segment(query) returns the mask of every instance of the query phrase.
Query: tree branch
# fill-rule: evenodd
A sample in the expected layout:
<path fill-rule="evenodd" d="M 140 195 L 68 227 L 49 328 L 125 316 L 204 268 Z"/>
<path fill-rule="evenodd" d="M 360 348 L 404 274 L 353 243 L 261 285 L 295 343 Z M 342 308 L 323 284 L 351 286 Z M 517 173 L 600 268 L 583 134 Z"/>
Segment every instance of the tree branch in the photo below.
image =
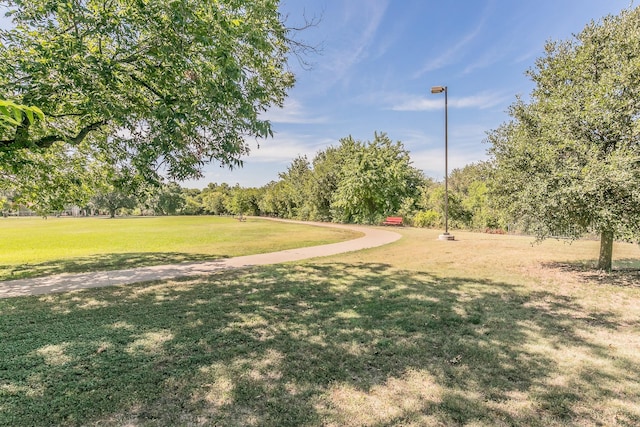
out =
<path fill-rule="evenodd" d="M 306 10 L 303 14 L 304 24 L 300 26 L 287 26 L 286 29 L 289 34 L 293 35 L 286 38 L 289 45 L 298 62 L 303 69 L 308 70 L 313 69 L 313 63 L 309 62 L 307 58 L 312 55 L 320 55 L 323 49 L 323 43 L 315 45 L 310 45 L 296 38 L 297 35 L 303 31 L 318 26 L 322 20 L 324 13 L 321 13 L 319 17 L 315 15 L 310 18 L 306 16 Z M 283 22 L 286 24 L 289 18 L 289 15 L 285 15 Z"/>
<path fill-rule="evenodd" d="M 70 139 L 70 142 L 74 145 L 76 145 L 83 141 L 89 133 L 100 128 L 108 123 L 107 120 L 100 120 L 89 125 L 82 129 L 75 137 Z"/>
<path fill-rule="evenodd" d="M 72 145 L 77 145 L 83 141 L 87 137 L 90 132 L 94 131 L 107 124 L 107 120 L 101 120 L 90 124 L 81 129 L 76 136 L 71 137 L 60 135 L 48 135 L 34 141 L 30 144 L 26 144 L 18 138 L 0 141 L 0 148 L 13 149 L 27 148 L 29 145 L 41 148 L 48 148 L 56 142 L 66 142 Z"/>
<path fill-rule="evenodd" d="M 57 118 L 72 117 L 76 117 L 83 116 L 87 114 L 86 112 L 79 112 L 77 113 L 71 113 L 59 114 L 55 114 L 45 113 L 46 117 Z"/>
<path fill-rule="evenodd" d="M 166 104 L 170 104 L 174 102 L 174 99 L 171 98 L 160 92 L 152 86 L 143 80 L 139 78 L 133 74 L 129 73 L 130 78 L 135 82 L 141 85 L 158 97 L 159 99 L 163 100 Z"/>

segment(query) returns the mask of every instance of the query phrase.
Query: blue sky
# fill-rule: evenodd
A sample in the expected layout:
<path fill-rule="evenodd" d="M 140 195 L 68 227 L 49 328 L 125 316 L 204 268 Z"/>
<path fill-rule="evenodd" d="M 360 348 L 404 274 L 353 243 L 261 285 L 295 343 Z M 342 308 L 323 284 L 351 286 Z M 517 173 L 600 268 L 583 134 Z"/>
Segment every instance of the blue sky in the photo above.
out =
<path fill-rule="evenodd" d="M 617 14 L 632 3 L 628 0 L 548 0 L 526 1 L 500 0 L 284 0 L 281 9 L 293 26 L 299 24 L 302 16 L 322 16 L 321 24 L 298 35 L 312 45 L 322 43 L 322 53 L 308 58 L 315 66 L 305 72 L 293 58 L 290 66 L 297 76 L 297 85 L 290 93 L 284 109 L 267 112 L 275 133 L 274 138 L 260 142 L 260 148 L 251 140 L 252 153 L 246 158 L 244 167 L 231 172 L 216 165 L 207 166 L 203 180 L 184 182 L 185 187 L 202 187 L 211 182 L 239 183 L 242 187 L 261 186 L 278 177 L 297 155 L 307 155 L 310 160 L 320 150 L 339 143 L 339 139 L 350 135 L 362 141 L 372 140 L 375 131 L 387 133 L 393 141 L 401 140 L 410 153 L 415 167 L 436 179 L 444 179 L 444 95 L 430 94 L 431 85 L 447 85 L 449 95 L 449 170 L 486 158 L 485 133 L 508 120 L 506 110 L 518 94 L 527 97 L 533 87 L 525 73 L 543 53 L 544 43 L 549 40 L 564 40 L 579 32 L 589 22 L 610 14 Z"/>
<path fill-rule="evenodd" d="M 632 5 L 630 0 L 364 0 L 282 0 L 281 9 L 291 27 L 299 26 L 305 17 L 322 17 L 318 25 L 299 34 L 298 38 L 310 45 L 321 45 L 321 52 L 306 59 L 314 65 L 311 70 L 304 70 L 293 57 L 289 66 L 297 77 L 296 86 L 291 90 L 284 109 L 273 109 L 264 115 L 273 122 L 274 137 L 259 142 L 248 140 L 252 153 L 244 159 L 245 167 L 231 171 L 216 164 L 207 165 L 203 179 L 181 183 L 185 187 L 202 188 L 210 182 L 237 184 L 246 187 L 263 185 L 278 178 L 296 156 L 305 155 L 311 160 L 318 151 L 339 143 L 339 139 L 350 135 L 361 141 L 373 140 L 374 132 L 386 132 L 393 141 L 401 141 L 410 152 L 414 165 L 429 177 L 444 179 L 444 96 L 430 94 L 431 85 L 447 85 L 449 95 L 449 170 L 486 158 L 485 134 L 507 120 L 506 110 L 518 94 L 527 97 L 533 86 L 524 73 L 542 53 L 547 40 L 563 40 L 578 32 L 589 22 L 620 11 Z M 8 22 L 0 19 L 0 26 Z"/>

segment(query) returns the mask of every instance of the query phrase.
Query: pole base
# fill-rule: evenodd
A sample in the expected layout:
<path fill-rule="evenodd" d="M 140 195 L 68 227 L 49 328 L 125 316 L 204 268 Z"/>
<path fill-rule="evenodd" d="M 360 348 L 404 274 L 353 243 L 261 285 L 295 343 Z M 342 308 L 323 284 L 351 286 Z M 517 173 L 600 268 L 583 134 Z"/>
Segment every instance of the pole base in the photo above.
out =
<path fill-rule="evenodd" d="M 448 233 L 444 233 L 439 235 L 438 240 L 447 241 L 454 241 L 455 239 L 454 235 L 452 235 Z"/>

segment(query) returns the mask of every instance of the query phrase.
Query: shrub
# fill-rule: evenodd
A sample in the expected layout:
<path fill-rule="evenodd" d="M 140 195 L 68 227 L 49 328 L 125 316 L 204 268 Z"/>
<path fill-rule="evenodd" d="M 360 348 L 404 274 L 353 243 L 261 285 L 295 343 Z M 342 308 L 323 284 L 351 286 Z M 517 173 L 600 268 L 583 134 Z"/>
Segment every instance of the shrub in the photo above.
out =
<path fill-rule="evenodd" d="M 433 210 L 429 209 L 430 210 L 420 211 L 415 214 L 413 221 L 414 226 L 419 227 L 434 227 L 439 224 L 440 224 L 441 220 L 439 213 Z"/>

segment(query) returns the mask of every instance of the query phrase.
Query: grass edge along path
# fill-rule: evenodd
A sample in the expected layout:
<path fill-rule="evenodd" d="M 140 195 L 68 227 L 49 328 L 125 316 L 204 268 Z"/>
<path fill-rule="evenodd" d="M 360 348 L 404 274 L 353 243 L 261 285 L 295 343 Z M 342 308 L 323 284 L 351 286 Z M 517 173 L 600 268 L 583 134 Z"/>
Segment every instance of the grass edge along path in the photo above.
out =
<path fill-rule="evenodd" d="M 79 273 L 128 269 L 134 267 L 220 260 L 225 258 L 277 251 L 349 240 L 361 234 L 346 229 L 309 227 L 309 224 L 283 225 L 255 217 L 241 223 L 230 217 L 199 216 L 195 217 L 129 217 L 113 219 L 99 218 L 53 218 L 46 220 L 38 218 L 18 218 L 0 219 L 0 281 L 45 276 L 62 273 Z"/>
<path fill-rule="evenodd" d="M 346 230 L 362 234 L 359 238 L 341 242 L 309 247 L 290 249 L 274 252 L 242 256 L 207 262 L 189 263 L 142 267 L 124 270 L 94 272 L 75 274 L 64 274 L 45 277 L 0 282 L 0 298 L 4 298 L 29 295 L 36 295 L 82 289 L 126 284 L 209 274 L 223 269 L 274 264 L 343 253 L 380 246 L 396 241 L 402 236 L 398 233 L 378 228 L 326 223 L 277 220 L 283 222 Z"/>

